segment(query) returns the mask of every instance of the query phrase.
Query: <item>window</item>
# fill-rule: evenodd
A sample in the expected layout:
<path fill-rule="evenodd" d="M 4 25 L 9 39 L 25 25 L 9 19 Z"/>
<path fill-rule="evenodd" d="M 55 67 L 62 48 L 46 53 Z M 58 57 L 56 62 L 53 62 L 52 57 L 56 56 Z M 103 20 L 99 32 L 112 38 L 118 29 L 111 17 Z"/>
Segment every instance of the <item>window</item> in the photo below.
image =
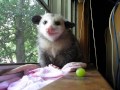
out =
<path fill-rule="evenodd" d="M 64 18 L 69 20 L 70 22 L 71 20 L 71 10 L 72 6 L 71 5 L 72 1 L 70 0 L 50 0 L 50 9 L 52 13 L 57 13 L 62 15 L 63 17 L 64 15 Z"/>
<path fill-rule="evenodd" d="M 57 13 L 62 15 L 67 19 L 70 21 L 74 21 L 72 19 L 73 15 L 71 16 L 73 6 L 72 8 L 71 4 L 72 6 L 72 1 L 70 0 L 0 0 L 0 64 L 13 63 L 37 63 L 37 50 L 36 45 L 37 31 L 35 25 L 34 26 L 31 20 L 32 16 L 37 15 L 35 14 L 42 15 L 47 12 Z"/>
<path fill-rule="evenodd" d="M 0 0 L 0 64 L 7 63 L 32 63 L 37 62 L 37 58 L 36 41 L 36 32 L 37 32 L 35 27 L 32 23 L 31 20 L 32 16 L 36 15 L 37 14 L 43 15 L 46 11 L 47 12 L 44 7 L 40 5 L 37 1 L 38 0 Z M 48 0 L 44 0 L 47 5 L 48 5 Z"/>
<path fill-rule="evenodd" d="M 48 6 L 49 4 L 48 0 L 44 0 L 44 1 Z"/>

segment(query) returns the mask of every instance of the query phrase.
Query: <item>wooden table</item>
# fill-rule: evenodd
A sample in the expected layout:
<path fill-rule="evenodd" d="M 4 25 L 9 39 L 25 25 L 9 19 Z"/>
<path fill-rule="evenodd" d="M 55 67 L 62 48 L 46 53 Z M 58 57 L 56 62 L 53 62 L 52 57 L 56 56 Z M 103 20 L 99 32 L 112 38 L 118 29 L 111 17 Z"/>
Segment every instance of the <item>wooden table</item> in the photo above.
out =
<path fill-rule="evenodd" d="M 69 73 L 69 74 L 50 84 L 41 89 L 42 90 L 113 90 L 109 84 L 107 82 L 101 75 L 97 70 L 88 70 L 85 72 L 87 72 L 85 77 L 82 77 L 80 78 L 75 75 L 75 72 Z"/>

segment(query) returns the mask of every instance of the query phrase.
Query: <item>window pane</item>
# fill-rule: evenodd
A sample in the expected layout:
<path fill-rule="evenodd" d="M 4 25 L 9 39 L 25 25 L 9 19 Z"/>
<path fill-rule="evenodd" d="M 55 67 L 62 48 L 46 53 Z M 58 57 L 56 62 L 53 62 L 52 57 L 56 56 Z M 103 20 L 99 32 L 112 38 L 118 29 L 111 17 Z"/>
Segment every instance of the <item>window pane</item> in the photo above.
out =
<path fill-rule="evenodd" d="M 45 13 L 46 12 L 42 6 L 38 4 L 39 3 L 35 0 L 0 0 L 0 63 L 30 63 L 28 62 L 32 63 L 37 62 L 37 58 L 36 41 L 36 36 L 37 31 L 35 27 L 35 25 L 33 25 L 31 20 L 32 16 L 37 15 L 35 14 L 39 14 L 41 15 Z"/>
<path fill-rule="evenodd" d="M 48 1 L 50 0 L 44 0 L 44 1 L 48 6 Z"/>

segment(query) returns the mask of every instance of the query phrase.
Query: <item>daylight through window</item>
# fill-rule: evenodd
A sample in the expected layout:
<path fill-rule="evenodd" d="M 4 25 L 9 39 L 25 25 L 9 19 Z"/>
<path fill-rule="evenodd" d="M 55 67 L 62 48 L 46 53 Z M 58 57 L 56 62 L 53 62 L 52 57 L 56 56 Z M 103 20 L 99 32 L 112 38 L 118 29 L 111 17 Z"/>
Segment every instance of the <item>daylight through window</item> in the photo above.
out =
<path fill-rule="evenodd" d="M 6 63 L 32 63 L 37 62 L 37 57 L 36 40 L 36 34 L 37 32 L 35 27 L 32 23 L 31 20 L 32 16 L 36 15 L 37 14 L 43 15 L 46 11 L 37 1 L 38 0 L 0 0 L 0 62 L 1 64 Z M 46 4 L 48 4 L 48 0 L 44 0 Z"/>

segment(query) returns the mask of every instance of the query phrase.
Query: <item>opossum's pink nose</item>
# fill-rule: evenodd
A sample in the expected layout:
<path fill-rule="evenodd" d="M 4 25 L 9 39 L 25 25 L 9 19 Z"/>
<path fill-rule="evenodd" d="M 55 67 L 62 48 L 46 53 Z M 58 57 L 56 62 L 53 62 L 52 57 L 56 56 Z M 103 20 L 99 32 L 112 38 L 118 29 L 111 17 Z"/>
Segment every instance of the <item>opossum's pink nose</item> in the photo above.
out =
<path fill-rule="evenodd" d="M 56 34 L 55 29 L 51 26 L 47 29 L 47 33 L 50 35 Z"/>

